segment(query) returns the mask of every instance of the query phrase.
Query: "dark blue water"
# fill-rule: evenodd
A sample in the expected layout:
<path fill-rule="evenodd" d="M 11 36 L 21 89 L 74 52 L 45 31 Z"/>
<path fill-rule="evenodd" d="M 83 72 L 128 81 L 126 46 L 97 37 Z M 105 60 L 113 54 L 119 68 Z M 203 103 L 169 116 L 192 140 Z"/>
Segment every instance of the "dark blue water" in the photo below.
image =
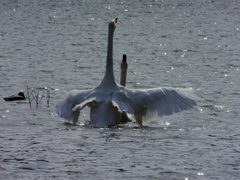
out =
<path fill-rule="evenodd" d="M 184 180 L 199 179 L 239 179 L 240 173 L 240 135 L 239 130 L 240 108 L 240 84 L 240 55 L 239 51 L 240 47 L 240 1 L 215 1 L 105 1 L 41 1 L 31 2 L 24 1 L 1 1 L 0 6 L 0 93 L 2 98 L 0 112 L 0 179 L 138 179 L 180 179 Z M 89 89 L 99 84 L 104 74 L 107 42 L 107 23 L 115 17 L 119 18 L 114 37 L 114 66 L 116 79 L 119 83 L 122 54 L 127 54 L 129 67 L 128 69 L 127 86 L 131 88 L 176 87 L 191 87 L 199 89 L 202 93 L 203 99 L 195 109 L 170 116 L 164 117 L 149 123 L 147 127 L 141 128 L 134 123 L 130 123 L 122 127 L 110 129 L 91 128 L 84 124 L 89 120 L 89 109 L 84 110 L 80 117 L 78 127 L 66 123 L 55 114 L 55 105 L 64 98 L 69 90 L 78 89 Z M 27 101 L 21 102 L 4 102 L 3 97 L 17 93 L 22 90 L 27 94 L 27 86 L 45 96 L 41 101 L 38 109 L 33 99 L 31 110 Z M 50 88 L 50 103 L 48 109 L 45 86 Z"/>

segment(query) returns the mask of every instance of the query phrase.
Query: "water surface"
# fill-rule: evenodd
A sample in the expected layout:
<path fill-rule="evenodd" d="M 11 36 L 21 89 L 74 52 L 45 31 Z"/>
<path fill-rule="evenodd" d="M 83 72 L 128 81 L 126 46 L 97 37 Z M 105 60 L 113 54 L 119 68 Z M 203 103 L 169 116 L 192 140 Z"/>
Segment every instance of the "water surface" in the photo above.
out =
<path fill-rule="evenodd" d="M 238 179 L 240 175 L 240 160 L 239 155 L 240 143 L 239 76 L 240 62 L 239 43 L 240 5 L 239 1 L 188 1 L 184 0 L 172 1 L 63 1 L 41 1 L 31 2 L 23 1 L 0 2 L 1 27 L 0 32 L 0 89 L 2 97 L 15 94 L 22 90 L 26 93 L 26 85 L 46 95 L 45 87 L 50 87 L 50 107 L 47 109 L 47 100 L 45 96 L 36 109 L 34 101 L 31 110 L 27 101 L 23 102 L 5 102 L 2 98 L 0 112 L 0 173 L 1 179 L 159 179 Z M 83 124 L 89 120 L 89 109 L 84 110 L 79 118 L 80 122 L 78 126 L 73 126 L 58 118 L 55 112 L 55 105 L 65 97 L 68 91 L 75 89 L 88 89 L 94 87 L 100 83 L 104 74 L 108 22 L 115 17 L 119 18 L 114 37 L 114 66 L 116 81 L 119 82 L 120 65 L 123 54 L 127 54 L 129 64 L 127 82 L 129 88 L 178 87 L 189 88 L 197 88 L 201 91 L 204 98 L 196 108 L 174 115 L 160 118 L 143 128 L 138 127 L 134 122 L 121 127 L 110 129 L 92 128 Z"/>

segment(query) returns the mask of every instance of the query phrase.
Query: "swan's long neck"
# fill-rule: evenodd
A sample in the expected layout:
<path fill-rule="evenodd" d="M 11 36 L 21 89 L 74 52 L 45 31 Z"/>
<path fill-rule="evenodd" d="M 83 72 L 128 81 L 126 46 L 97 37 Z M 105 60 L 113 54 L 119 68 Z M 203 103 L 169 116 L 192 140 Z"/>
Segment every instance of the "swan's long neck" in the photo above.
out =
<path fill-rule="evenodd" d="M 113 70 L 113 37 L 115 26 L 112 25 L 114 24 L 109 24 L 108 35 L 108 44 L 107 49 L 106 66 L 106 70 L 105 75 L 102 81 L 103 82 L 111 83 L 115 83 L 115 80 Z"/>

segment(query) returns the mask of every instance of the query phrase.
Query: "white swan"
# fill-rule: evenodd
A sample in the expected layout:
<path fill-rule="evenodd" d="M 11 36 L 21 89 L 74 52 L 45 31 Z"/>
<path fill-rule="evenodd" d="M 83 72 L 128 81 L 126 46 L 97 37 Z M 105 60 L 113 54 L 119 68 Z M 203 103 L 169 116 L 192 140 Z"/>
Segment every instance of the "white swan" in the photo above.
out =
<path fill-rule="evenodd" d="M 107 51 L 106 70 L 105 75 L 100 85 L 90 90 L 84 90 L 80 91 L 76 90 L 71 92 L 65 100 L 58 104 L 56 110 L 59 116 L 73 122 L 73 124 L 76 124 L 81 110 L 86 106 L 91 107 L 90 114 L 91 125 L 94 127 L 99 127 L 114 126 L 121 123 L 125 123 L 129 121 L 136 121 L 139 125 L 143 125 L 147 121 L 153 120 L 155 118 L 161 116 L 168 115 L 192 108 L 196 103 L 195 96 L 192 90 L 167 88 L 159 88 L 140 90 L 142 89 L 130 89 L 117 84 L 116 84 L 113 71 L 113 35 L 117 18 L 109 22 L 108 33 L 108 44 Z"/>

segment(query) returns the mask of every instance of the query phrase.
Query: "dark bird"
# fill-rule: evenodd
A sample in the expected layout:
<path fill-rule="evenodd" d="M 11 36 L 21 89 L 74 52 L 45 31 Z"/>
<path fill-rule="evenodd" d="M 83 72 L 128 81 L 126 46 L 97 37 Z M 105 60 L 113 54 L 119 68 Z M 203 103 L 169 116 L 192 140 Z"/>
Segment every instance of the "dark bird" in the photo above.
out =
<path fill-rule="evenodd" d="M 24 100 L 27 98 L 25 97 L 23 92 L 19 92 L 18 95 L 14 95 L 7 97 L 2 98 L 6 101 L 11 101 Z"/>

